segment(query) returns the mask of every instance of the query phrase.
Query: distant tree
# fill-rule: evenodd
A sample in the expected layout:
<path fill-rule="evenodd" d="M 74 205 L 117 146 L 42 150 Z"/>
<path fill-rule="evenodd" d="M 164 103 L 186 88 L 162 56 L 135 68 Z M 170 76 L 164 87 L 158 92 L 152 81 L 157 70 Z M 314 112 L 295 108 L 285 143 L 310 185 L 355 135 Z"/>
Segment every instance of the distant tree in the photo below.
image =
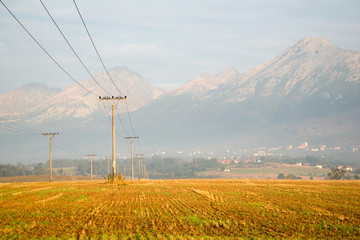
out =
<path fill-rule="evenodd" d="M 278 179 L 286 179 L 286 176 L 282 173 L 280 173 L 277 178 Z"/>
<path fill-rule="evenodd" d="M 83 161 L 83 162 L 80 163 L 77 167 L 77 172 L 79 175 L 86 176 L 89 172 L 90 174 L 90 166 L 88 162 Z"/>
<path fill-rule="evenodd" d="M 34 165 L 34 167 L 33 171 L 35 175 L 44 175 L 48 174 L 48 169 L 44 163 L 38 163 Z"/>
<path fill-rule="evenodd" d="M 292 174 L 288 174 L 286 177 L 286 179 L 303 179 L 300 177 L 298 177 Z"/>
<path fill-rule="evenodd" d="M 336 168 L 331 168 L 331 172 L 328 173 L 327 176 L 328 174 L 328 179 L 334 179 L 338 180 L 343 178 L 346 172 L 345 170 Z"/>
<path fill-rule="evenodd" d="M 353 179 L 355 180 L 359 180 L 360 178 L 360 176 L 358 175 L 353 175 Z"/>
<path fill-rule="evenodd" d="M 347 174 L 342 178 L 346 180 L 351 180 L 352 178 L 352 176 L 348 174 Z"/>

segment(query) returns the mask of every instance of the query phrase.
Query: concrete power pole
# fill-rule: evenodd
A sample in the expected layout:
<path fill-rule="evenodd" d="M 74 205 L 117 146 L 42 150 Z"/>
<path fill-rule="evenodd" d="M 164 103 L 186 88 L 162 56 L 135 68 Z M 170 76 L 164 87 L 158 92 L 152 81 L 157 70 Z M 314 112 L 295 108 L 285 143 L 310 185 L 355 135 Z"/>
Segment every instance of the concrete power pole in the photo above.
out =
<path fill-rule="evenodd" d="M 133 176 L 133 143 L 134 139 L 138 139 L 140 137 L 126 137 L 124 138 L 131 141 L 131 178 L 132 182 L 134 177 Z"/>
<path fill-rule="evenodd" d="M 90 157 L 91 167 L 91 175 L 90 180 L 92 180 L 92 179 L 93 175 L 92 177 L 93 173 L 92 175 L 93 171 L 92 162 L 92 158 L 96 156 L 95 154 L 89 154 L 86 156 Z"/>
<path fill-rule="evenodd" d="M 125 97 L 116 97 L 112 96 L 111 98 L 109 97 L 103 97 L 99 96 L 99 100 L 111 101 L 117 101 L 116 104 L 113 104 L 111 105 L 112 109 L 112 157 L 113 163 L 112 161 L 113 167 L 113 176 L 115 179 L 116 175 L 116 157 L 115 140 L 115 115 L 114 113 L 115 107 L 117 104 L 119 100 L 123 100 L 126 99 L 126 95 Z"/>
<path fill-rule="evenodd" d="M 135 154 L 136 158 L 137 157 L 139 165 L 139 182 L 141 179 L 141 166 L 140 162 L 142 159 L 140 158 L 144 156 L 144 154 Z"/>
<path fill-rule="evenodd" d="M 50 181 L 52 181 L 52 139 L 54 136 L 60 134 L 58 133 L 42 133 L 43 136 L 45 136 L 49 137 L 50 153 L 49 162 L 50 160 Z"/>

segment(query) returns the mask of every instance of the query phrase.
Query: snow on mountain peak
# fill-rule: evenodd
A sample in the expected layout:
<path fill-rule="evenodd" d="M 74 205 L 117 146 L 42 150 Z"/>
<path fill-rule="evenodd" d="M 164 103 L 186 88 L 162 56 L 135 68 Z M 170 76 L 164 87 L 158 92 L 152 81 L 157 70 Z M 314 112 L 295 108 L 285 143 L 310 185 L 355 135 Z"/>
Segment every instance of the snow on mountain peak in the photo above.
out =
<path fill-rule="evenodd" d="M 193 79 L 188 82 L 183 86 L 168 93 L 171 95 L 176 96 L 184 94 L 192 94 L 196 96 L 204 96 L 212 90 L 218 89 L 220 85 L 228 83 L 235 80 L 239 77 L 240 73 L 235 67 L 225 69 L 214 77 L 208 73 L 203 73 L 199 76 Z"/>
<path fill-rule="evenodd" d="M 296 44 L 294 45 L 299 46 L 301 46 L 305 48 L 312 49 L 318 48 L 321 47 L 334 46 L 326 40 L 327 39 L 316 37 L 307 37 L 303 39 Z"/>
<path fill-rule="evenodd" d="M 122 106 L 118 111 L 123 112 L 128 110 L 133 111 L 145 105 L 153 99 L 163 94 L 163 90 L 154 87 L 143 77 L 139 74 L 134 72 L 130 72 L 127 67 L 117 67 L 109 70 L 110 80 L 106 72 L 98 74 L 94 77 L 97 83 L 92 79 L 81 81 L 81 85 L 93 92 L 96 96 L 85 91 L 81 86 L 74 84 L 61 92 L 55 89 L 48 89 L 45 85 L 33 84 L 28 84 L 18 90 L 0 96 L 0 115 L 11 115 L 15 114 L 13 106 L 8 104 L 8 99 L 17 99 L 18 105 L 26 107 L 22 111 L 17 113 L 29 113 L 30 121 L 41 123 L 46 120 L 53 119 L 59 120 L 67 118 L 85 118 L 91 114 L 104 111 L 102 105 L 98 99 L 98 96 L 106 96 L 110 94 L 114 96 L 123 95 L 127 96 L 127 108 L 123 107 L 123 104 L 118 104 Z M 25 96 L 22 92 L 30 93 Z M 30 104 L 32 100 L 36 101 L 32 104 Z M 117 87 L 122 92 L 117 91 Z"/>
<path fill-rule="evenodd" d="M 281 54 L 276 57 L 244 74 L 243 78 L 230 88 L 227 88 L 227 95 L 229 99 L 224 102 L 236 102 L 243 101 L 254 95 L 258 97 L 265 98 L 277 96 L 277 98 L 286 97 L 291 97 L 299 101 L 317 93 L 320 86 L 329 86 L 335 82 L 358 82 L 360 74 L 359 66 L 360 52 L 342 49 L 331 44 L 326 40 L 322 38 L 307 37 L 287 49 Z"/>
<path fill-rule="evenodd" d="M 170 92 L 169 94 L 176 96 L 188 93 L 196 95 L 202 95 L 206 93 L 210 90 L 216 88 L 213 83 L 214 81 L 214 77 L 207 73 L 204 73 L 199 76 L 193 79 L 188 82 L 183 86 L 175 90 Z"/>
<path fill-rule="evenodd" d="M 6 92 L 6 93 L 0 96 L 0 115 L 12 115 L 19 114 L 23 113 L 27 111 L 31 108 L 44 101 L 58 94 L 62 90 L 53 88 L 49 89 L 46 85 L 39 83 L 28 83 L 23 86 L 14 90 Z"/>
<path fill-rule="evenodd" d="M 331 47 L 336 49 L 336 47 L 323 38 L 313 37 L 306 37 L 293 45 L 286 50 L 284 52 L 282 55 L 278 56 L 278 58 L 280 57 L 293 56 L 297 56 L 301 55 L 305 53 L 318 54 Z"/>

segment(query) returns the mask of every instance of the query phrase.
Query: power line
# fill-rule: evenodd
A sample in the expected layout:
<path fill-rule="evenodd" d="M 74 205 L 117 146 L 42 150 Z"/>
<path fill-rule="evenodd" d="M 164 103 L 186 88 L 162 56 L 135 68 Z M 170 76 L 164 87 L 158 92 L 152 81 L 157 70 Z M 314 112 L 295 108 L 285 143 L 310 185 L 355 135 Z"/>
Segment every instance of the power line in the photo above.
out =
<path fill-rule="evenodd" d="M 20 21 L 12 12 L 3 2 L 2 0 L 0 0 L 0 1 L 7 10 L 20 25 L 35 42 L 46 54 L 63 72 L 75 82 L 81 87 L 88 92 L 96 96 L 94 93 L 75 80 L 75 78 L 70 75 L 54 58 L 50 55 L 48 51 L 45 50 L 45 49 L 35 38 Z"/>
<path fill-rule="evenodd" d="M 70 153 L 74 153 L 73 150 L 69 149 L 68 147 L 64 145 L 65 144 L 61 142 L 56 138 L 55 137 L 53 142 L 52 142 L 54 146 L 54 147 L 58 147 L 59 148 L 63 151 Z M 57 143 L 59 144 L 54 144 Z"/>
<path fill-rule="evenodd" d="M 125 135 L 129 136 L 128 132 L 127 132 L 125 127 L 122 121 L 121 120 L 120 115 L 118 111 L 117 106 L 115 106 L 116 114 L 124 130 L 125 134 Z"/>
<path fill-rule="evenodd" d="M 40 0 L 41 3 L 44 8 L 48 14 L 52 21 L 55 25 L 58 30 L 61 34 L 64 39 L 67 43 L 70 48 L 87 72 L 91 77 L 104 92 L 110 95 L 112 95 L 109 92 L 104 89 L 91 73 L 87 67 L 85 65 L 81 59 L 73 48 L 68 40 L 63 33 L 54 19 L 42 1 L 43 0 Z"/>
<path fill-rule="evenodd" d="M 111 121 L 111 119 L 110 114 L 109 114 L 107 109 L 104 104 L 103 101 L 99 101 L 102 103 L 103 108 L 104 108 L 106 113 L 108 117 L 109 123 L 112 124 Z"/>
<path fill-rule="evenodd" d="M 127 110 L 129 121 L 133 132 L 134 136 L 136 135 L 133 127 L 132 120 L 131 119 L 129 110 L 128 105 L 126 99 L 125 102 Z"/>
<path fill-rule="evenodd" d="M 116 84 L 115 84 L 108 71 L 99 53 L 91 36 L 86 25 L 84 20 L 76 3 L 75 0 L 73 0 L 75 6 L 83 24 L 84 28 L 85 28 L 88 35 L 95 50 L 100 61 L 101 61 L 102 65 L 108 76 L 111 81 L 115 87 L 121 95 L 124 95 L 119 89 Z"/>
<path fill-rule="evenodd" d="M 25 127 L 15 123 L 7 120 L 5 119 L 0 119 L 0 124 L 3 123 L 9 124 L 11 125 L 7 125 L 3 124 L 3 126 L 14 130 L 21 131 L 21 133 L 33 133 L 37 134 L 41 133 L 41 132 L 28 127 Z"/>
<path fill-rule="evenodd" d="M 110 125 L 112 125 L 112 122 L 111 117 L 108 111 L 103 102 L 104 101 L 101 101 L 102 105 L 105 110 L 106 114 L 107 114 Z M 126 134 L 126 129 L 125 129 L 123 124 L 122 121 L 121 121 L 117 111 L 117 107 L 116 109 L 117 103 L 115 106 L 115 109 L 119 118 L 121 124 L 124 129 L 124 130 Z M 126 138 L 120 134 L 116 128 L 115 130 L 116 134 L 120 137 L 124 139 Z M 130 151 L 130 146 L 128 145 L 127 146 L 129 153 L 131 150 Z M 126 144 L 128 144 L 128 143 L 126 140 Z"/>
<path fill-rule="evenodd" d="M 92 38 L 87 27 L 79 9 L 77 5 L 75 0 L 73 0 L 75 6 L 83 24 L 84 28 L 85 28 L 88 35 L 95 50 L 101 63 L 109 78 L 115 87 L 121 95 L 124 95 L 117 86 L 111 77 L 100 55 Z M 130 115 L 129 108 L 128 109 L 127 99 L 125 99 L 125 102 L 130 125 L 132 129 L 133 134 L 136 135 L 134 129 Z M 123 125 L 121 121 L 120 119 L 121 124 Z"/>
<path fill-rule="evenodd" d="M 86 154 L 78 149 L 66 139 L 61 135 L 63 134 L 59 134 L 60 139 L 58 137 L 57 140 L 58 141 L 65 146 L 67 146 L 69 150 L 70 150 L 75 153 L 82 155 L 86 155 Z M 59 140 L 61 139 L 61 141 Z"/>
<path fill-rule="evenodd" d="M 17 128 L 15 128 L 10 126 L 4 125 L 0 125 L 0 127 L 1 129 L 9 132 L 21 134 L 25 134 L 29 132 L 26 132 Z"/>

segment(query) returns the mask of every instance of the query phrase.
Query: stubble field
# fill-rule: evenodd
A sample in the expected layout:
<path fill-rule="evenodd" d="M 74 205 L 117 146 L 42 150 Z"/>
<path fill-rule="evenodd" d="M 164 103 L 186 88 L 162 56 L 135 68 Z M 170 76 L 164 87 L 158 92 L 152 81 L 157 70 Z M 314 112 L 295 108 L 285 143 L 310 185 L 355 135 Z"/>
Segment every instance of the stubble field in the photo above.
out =
<path fill-rule="evenodd" d="M 0 184 L 0 239 L 26 239 L 57 238 L 70 239 L 116 239 L 120 238 L 139 239 L 199 239 L 267 238 L 322 239 L 326 238 L 339 239 L 355 239 L 360 237 L 360 181 L 315 181 L 293 180 L 262 180 L 219 179 L 215 180 L 168 180 L 130 181 L 127 185 L 107 184 L 102 181 L 9 183 Z"/>

